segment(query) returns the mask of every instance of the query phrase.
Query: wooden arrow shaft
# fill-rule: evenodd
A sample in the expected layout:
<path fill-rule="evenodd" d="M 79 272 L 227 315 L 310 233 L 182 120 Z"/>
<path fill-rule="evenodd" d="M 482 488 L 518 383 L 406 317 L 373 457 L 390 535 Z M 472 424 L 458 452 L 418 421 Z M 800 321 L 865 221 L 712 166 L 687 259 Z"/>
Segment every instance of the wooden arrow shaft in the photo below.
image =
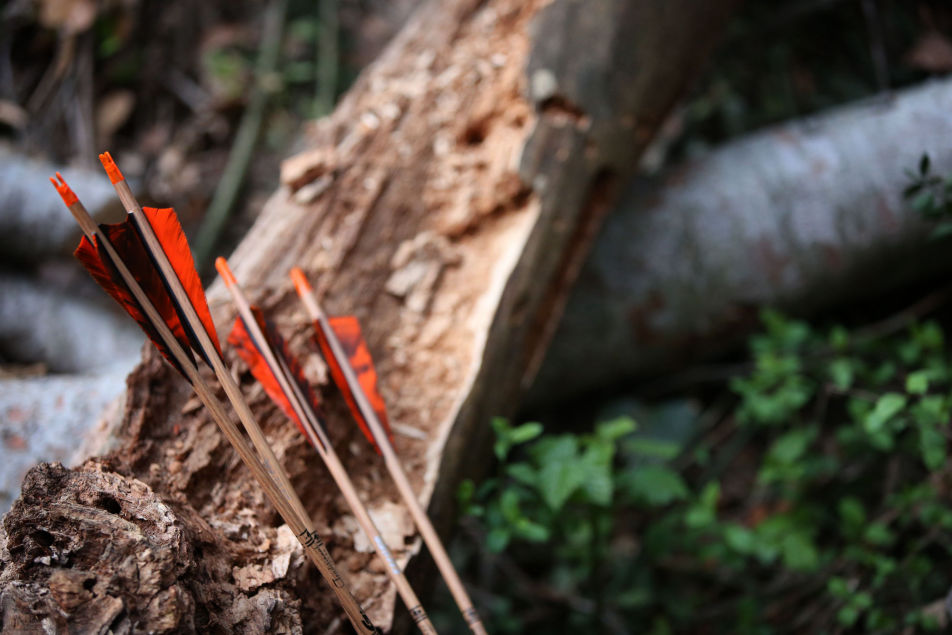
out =
<path fill-rule="evenodd" d="M 365 420 L 384 458 L 385 464 L 418 529 L 470 630 L 477 635 L 486 635 L 486 630 L 433 525 L 417 498 L 393 448 L 386 432 L 363 390 L 356 375 L 350 365 L 343 347 L 309 286 L 302 289 L 300 274 L 293 276 L 303 302 L 312 320 L 317 323 L 341 369 L 344 377 Z"/>
<path fill-rule="evenodd" d="M 186 375 L 200 399 L 210 412 L 223 433 L 259 482 L 269 500 L 298 538 L 307 554 L 333 589 L 349 619 L 358 633 L 371 634 L 378 631 L 366 616 L 337 570 L 333 560 L 289 484 L 285 486 L 276 476 L 285 474 L 268 448 L 273 463 L 267 464 L 268 458 L 263 452 L 265 463 L 258 458 L 238 429 L 230 419 L 221 403 L 199 373 L 192 359 L 181 346 L 134 276 L 125 265 L 107 238 L 101 231 L 81 203 L 77 201 L 68 206 L 88 239 L 101 247 Z M 204 327 L 199 326 L 199 330 L 204 334 Z"/>
<path fill-rule="evenodd" d="M 310 441 L 323 460 L 362 529 L 385 565 L 385 569 L 421 632 L 427 635 L 433 635 L 437 632 L 405 575 L 399 567 L 379 530 L 359 497 L 351 479 L 329 441 L 322 423 L 294 379 L 288 367 L 273 350 L 265 333 L 261 330 L 249 304 L 223 259 L 219 259 L 216 265 L 233 297 L 236 307 L 249 335 L 258 348 L 303 425 Z"/>

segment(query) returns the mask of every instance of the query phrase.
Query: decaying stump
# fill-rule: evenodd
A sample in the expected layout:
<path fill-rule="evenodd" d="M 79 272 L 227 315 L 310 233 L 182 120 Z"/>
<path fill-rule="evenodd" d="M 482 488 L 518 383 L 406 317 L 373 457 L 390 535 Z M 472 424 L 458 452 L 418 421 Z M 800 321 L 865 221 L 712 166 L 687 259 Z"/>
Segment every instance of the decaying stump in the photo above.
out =
<path fill-rule="evenodd" d="M 244 577 L 233 571 L 228 562 L 239 557 L 233 542 L 225 540 L 189 507 L 162 500 L 143 482 L 110 472 L 109 466 L 93 461 L 74 471 L 57 464 L 43 464 L 31 470 L 24 482 L 22 495 L 4 521 L 4 558 L 8 563 L 0 576 L 4 582 L 0 598 L 3 633 L 39 632 L 112 633 L 142 632 L 171 633 L 195 631 L 199 625 L 214 632 L 301 633 L 299 601 L 285 590 L 262 588 L 253 596 L 239 599 L 236 593 L 255 583 L 259 586 L 287 572 L 292 559 L 301 556 L 294 537 L 285 526 L 273 545 L 260 533 L 248 543 L 272 556 L 269 569 Z"/>
<path fill-rule="evenodd" d="M 330 313 L 354 313 L 362 320 L 397 432 L 397 448 L 421 498 L 445 529 L 458 478 L 487 465 L 490 415 L 509 413 L 534 374 L 568 290 L 619 181 L 632 172 L 638 156 L 711 47 L 733 2 L 676 0 L 555 0 L 548 2 L 449 0 L 424 6 L 330 116 L 307 133 L 306 152 L 285 162 L 282 188 L 274 194 L 249 235 L 229 260 L 247 292 L 274 316 L 298 353 L 309 353 L 309 378 L 326 385 L 325 371 L 309 342 L 310 330 L 286 275 L 292 264 L 305 268 Z M 159 499 L 194 509 L 224 546 L 217 551 L 203 550 L 204 567 L 233 567 L 235 597 L 250 602 L 262 592 L 298 598 L 305 630 L 319 631 L 340 614 L 313 568 L 294 566 L 245 592 L 241 572 L 269 572 L 280 536 L 277 517 L 216 428 L 172 371 L 151 351 L 128 381 L 127 410 L 106 448 L 110 470 L 148 484 Z M 356 526 L 312 452 L 235 362 L 264 427 L 321 532 L 372 619 L 385 627 L 391 622 L 396 598 L 366 544 L 352 542 Z M 344 461 L 403 564 L 419 551 L 419 544 L 378 459 L 362 440 L 333 391 L 323 390 L 329 405 L 329 426 Z M 43 577 L 22 550 L 5 557 L 6 567 L 18 567 L 2 588 Z M 215 285 L 209 296 L 220 330 L 234 319 L 223 286 Z M 195 595 L 195 628 L 206 629 L 212 609 Z M 5 521 L 18 524 L 30 507 L 21 504 Z M 180 517 L 191 531 L 202 523 L 190 511 Z"/>

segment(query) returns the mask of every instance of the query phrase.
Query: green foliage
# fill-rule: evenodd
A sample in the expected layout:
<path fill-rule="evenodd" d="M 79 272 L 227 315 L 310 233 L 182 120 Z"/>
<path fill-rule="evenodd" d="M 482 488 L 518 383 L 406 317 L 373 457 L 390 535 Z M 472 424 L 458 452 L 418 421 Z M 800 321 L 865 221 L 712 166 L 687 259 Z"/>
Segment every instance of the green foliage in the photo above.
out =
<path fill-rule="evenodd" d="M 929 154 L 923 154 L 915 171 L 906 171 L 910 182 L 903 192 L 903 196 L 912 208 L 925 219 L 935 224 L 932 236 L 938 238 L 952 234 L 952 174 L 942 177 L 933 173 Z"/>
<path fill-rule="evenodd" d="M 723 423 L 737 442 L 712 441 L 704 429 L 687 448 L 645 434 L 627 416 L 598 424 L 589 434 L 545 433 L 537 422 L 514 427 L 502 419 L 493 420 L 499 465 L 495 475 L 481 484 L 464 482 L 459 493 L 467 524 L 481 537 L 490 562 L 506 573 L 489 584 L 499 595 L 489 617 L 494 632 L 595 632 L 623 623 L 633 631 L 742 633 L 827 632 L 925 632 L 937 629 L 936 610 L 952 582 L 952 508 L 945 503 L 947 424 L 952 416 L 951 367 L 942 329 L 934 322 L 910 325 L 905 331 L 888 334 L 836 327 L 824 332 L 770 310 L 763 314 L 764 331 L 750 339 L 750 369 L 728 383 L 737 405 Z"/>

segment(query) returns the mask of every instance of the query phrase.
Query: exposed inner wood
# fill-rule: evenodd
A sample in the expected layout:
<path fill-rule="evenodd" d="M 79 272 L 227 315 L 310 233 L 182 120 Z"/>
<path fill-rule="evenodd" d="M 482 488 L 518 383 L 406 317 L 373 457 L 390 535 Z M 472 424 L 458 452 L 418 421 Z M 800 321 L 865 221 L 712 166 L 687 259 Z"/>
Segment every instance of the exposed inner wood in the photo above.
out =
<path fill-rule="evenodd" d="M 301 144 L 309 149 L 282 165 L 282 187 L 273 195 L 249 235 L 228 261 L 250 299 L 264 308 L 303 360 L 306 375 L 320 387 L 337 450 L 402 565 L 419 550 L 419 541 L 381 463 L 328 383 L 311 331 L 287 274 L 292 265 L 304 268 L 329 314 L 357 314 L 373 354 L 396 434 L 396 449 L 416 490 L 440 528 L 448 528 L 458 479 L 488 466 L 489 416 L 510 414 L 544 352 L 569 287 L 614 192 L 614 182 L 634 170 L 635 160 L 711 45 L 733 2 L 585 0 L 446 1 L 423 7 L 381 57 L 356 83 L 332 116 L 314 124 Z M 104 447 L 109 471 L 146 482 L 157 497 L 193 509 L 228 546 L 233 578 L 213 582 L 246 599 L 266 591 L 279 600 L 273 607 L 299 606 L 304 631 L 319 632 L 340 613 L 314 569 L 295 556 L 279 576 L 271 563 L 284 555 L 279 519 L 186 385 L 149 349 L 141 366 L 130 376 L 125 415 Z M 370 616 L 379 626 L 390 626 L 396 597 L 366 542 L 356 538 L 357 526 L 314 453 L 230 351 L 225 353 L 322 536 Z M 220 334 L 228 331 L 235 316 L 223 285 L 215 284 L 208 295 Z"/>

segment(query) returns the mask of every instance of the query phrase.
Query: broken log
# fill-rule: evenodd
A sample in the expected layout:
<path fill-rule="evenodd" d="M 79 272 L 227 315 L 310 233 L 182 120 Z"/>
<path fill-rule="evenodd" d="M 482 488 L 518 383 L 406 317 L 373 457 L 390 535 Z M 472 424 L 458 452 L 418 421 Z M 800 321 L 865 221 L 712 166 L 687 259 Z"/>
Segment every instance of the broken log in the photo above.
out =
<path fill-rule="evenodd" d="M 4 361 L 23 364 L 42 363 L 53 372 L 68 373 L 96 371 L 121 366 L 128 370 L 142 345 L 142 334 L 132 321 L 122 319 L 112 307 L 105 306 L 100 297 L 93 298 L 74 297 L 60 284 L 54 284 L 20 275 L 6 273 L 0 269 L 0 295 L 4 300 L 0 305 L 0 355 Z"/>
<path fill-rule="evenodd" d="M 6 262 L 36 263 L 44 259 L 69 253 L 81 234 L 72 219 L 62 214 L 62 203 L 57 194 L 48 187 L 49 176 L 61 166 L 25 156 L 0 143 L 0 259 Z M 88 183 L 88 205 L 95 218 L 101 221 L 110 210 L 116 211 L 111 183 L 102 174 L 79 168 L 60 168 L 61 172 L 73 182 Z"/>
<path fill-rule="evenodd" d="M 304 268 L 331 314 L 354 313 L 362 320 L 394 425 L 397 450 L 420 498 L 443 529 L 448 529 L 458 479 L 485 468 L 489 455 L 491 415 L 511 413 L 532 378 L 590 242 L 618 187 L 632 173 L 639 155 L 713 45 L 734 2 L 675 0 L 556 0 L 539 2 L 452 0 L 422 6 L 378 60 L 360 78 L 331 117 L 318 122 L 307 134 L 307 151 L 284 164 L 281 187 L 230 260 L 247 293 L 273 316 L 298 352 L 309 352 L 306 372 L 313 381 L 326 385 L 326 373 L 309 344 L 310 323 L 304 318 L 286 273 L 294 264 Z M 125 415 L 114 430 L 108 471 L 146 484 L 158 499 L 196 510 L 179 518 L 188 527 L 200 516 L 226 548 L 201 551 L 205 567 L 229 566 L 265 582 L 231 587 L 235 602 L 254 603 L 263 590 L 301 601 L 281 605 L 298 612 L 306 630 L 319 632 L 341 614 L 314 570 L 298 565 L 274 575 L 272 551 L 280 536 L 277 516 L 182 383 L 152 349 L 129 379 Z M 235 362 L 265 430 L 354 591 L 377 624 L 387 627 L 394 616 L 394 593 L 369 553 L 354 551 L 355 522 L 298 434 Z M 402 532 L 398 561 L 420 576 L 419 543 L 374 452 L 362 442 L 343 405 L 327 390 L 329 433 L 376 520 Z M 39 601 L 48 581 L 23 549 L 5 555 L 4 590 L 35 579 L 35 607 L 57 608 Z M 179 627 L 216 630 L 213 604 L 184 586 L 195 608 L 190 623 L 182 612 Z M 220 284 L 209 293 L 217 323 L 223 328 L 233 319 Z M 3 521 L 11 535 L 33 507 L 26 497 Z M 245 531 L 263 537 L 261 550 L 241 550 L 232 542 Z M 48 552 L 83 537 L 52 534 Z"/>
<path fill-rule="evenodd" d="M 757 314 L 763 306 L 775 306 L 800 316 L 809 316 L 921 282 L 948 270 L 952 257 L 948 240 L 930 240 L 931 227 L 901 196 L 924 152 L 929 154 L 935 175 L 952 175 L 952 81 L 944 79 L 776 126 L 730 143 L 699 160 L 672 169 L 659 178 L 634 180 L 604 225 L 569 302 L 529 401 L 538 405 L 558 394 L 566 399 L 606 385 L 614 386 L 683 366 L 736 345 L 759 324 Z"/>

